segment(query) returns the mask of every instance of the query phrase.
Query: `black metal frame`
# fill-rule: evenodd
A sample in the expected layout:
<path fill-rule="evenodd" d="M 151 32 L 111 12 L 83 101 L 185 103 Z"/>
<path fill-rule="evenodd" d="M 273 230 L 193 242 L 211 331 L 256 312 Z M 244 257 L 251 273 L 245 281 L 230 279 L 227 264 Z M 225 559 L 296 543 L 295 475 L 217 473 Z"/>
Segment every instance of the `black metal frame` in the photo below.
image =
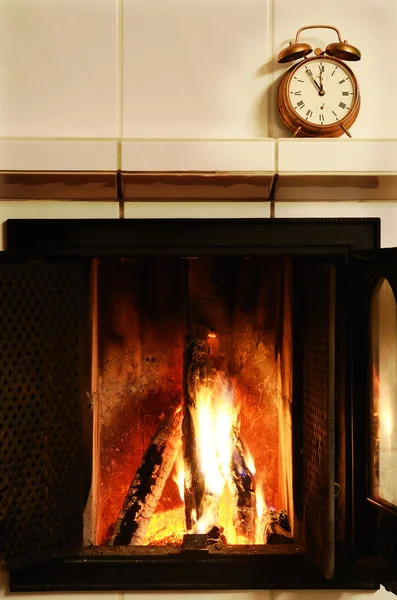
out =
<path fill-rule="evenodd" d="M 346 264 L 352 252 L 380 248 L 380 219 L 140 219 L 135 220 L 8 220 L 7 225 L 8 252 L 30 256 L 34 260 L 51 260 L 66 257 L 78 260 L 100 256 L 163 255 L 178 256 L 232 255 L 281 255 L 313 257 L 317 260 L 329 260 L 339 256 L 339 263 Z M 29 569 L 11 572 L 11 591 L 75 590 L 182 589 L 269 589 L 287 588 L 302 589 L 313 588 L 377 589 L 380 582 L 351 559 L 351 549 L 337 554 L 336 576 L 331 580 L 325 579 L 306 554 L 290 551 L 284 546 L 263 553 L 226 555 L 200 554 L 114 556 L 86 553 Z"/>

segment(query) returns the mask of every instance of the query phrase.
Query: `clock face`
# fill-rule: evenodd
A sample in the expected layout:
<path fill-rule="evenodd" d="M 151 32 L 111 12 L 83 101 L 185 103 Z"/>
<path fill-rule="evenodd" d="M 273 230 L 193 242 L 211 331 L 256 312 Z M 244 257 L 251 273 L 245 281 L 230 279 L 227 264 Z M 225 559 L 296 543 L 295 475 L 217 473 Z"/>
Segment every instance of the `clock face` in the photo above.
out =
<path fill-rule="evenodd" d="M 292 108 L 300 118 L 317 126 L 331 125 L 343 120 L 349 113 L 356 98 L 356 87 L 350 73 L 342 63 L 320 57 L 318 59 L 304 60 L 298 67 L 291 78 L 288 93 Z"/>

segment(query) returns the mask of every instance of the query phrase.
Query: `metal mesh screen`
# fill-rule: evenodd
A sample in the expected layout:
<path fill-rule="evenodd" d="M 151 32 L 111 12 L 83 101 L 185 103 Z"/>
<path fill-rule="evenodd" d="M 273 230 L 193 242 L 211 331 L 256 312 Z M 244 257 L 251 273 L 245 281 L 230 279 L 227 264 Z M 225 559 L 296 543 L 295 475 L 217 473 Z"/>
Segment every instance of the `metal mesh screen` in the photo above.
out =
<path fill-rule="evenodd" d="M 334 330 L 335 326 L 334 311 L 334 275 L 332 267 L 326 264 L 309 264 L 304 267 L 302 275 L 302 328 L 303 404 L 304 409 L 303 446 L 304 527 L 307 549 L 327 577 L 333 577 L 334 557 L 334 393 L 335 389 L 334 368 Z"/>
<path fill-rule="evenodd" d="M 77 265 L 45 264 L 0 264 L 0 544 L 10 567 L 20 567 L 59 556 L 79 544 L 82 530 L 82 509 L 79 395 L 82 314 L 81 303 L 81 267 Z"/>

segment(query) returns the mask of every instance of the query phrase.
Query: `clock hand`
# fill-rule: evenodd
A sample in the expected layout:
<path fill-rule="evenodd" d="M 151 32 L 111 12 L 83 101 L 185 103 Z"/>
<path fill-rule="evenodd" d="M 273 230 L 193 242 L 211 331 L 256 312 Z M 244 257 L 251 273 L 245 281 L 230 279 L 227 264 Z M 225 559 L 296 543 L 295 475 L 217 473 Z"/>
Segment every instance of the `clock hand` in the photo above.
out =
<path fill-rule="evenodd" d="M 319 85 L 315 79 L 312 73 L 306 68 L 305 71 L 307 75 L 312 82 L 318 90 L 320 94 L 321 89 Z"/>
<path fill-rule="evenodd" d="M 321 67 L 320 65 L 320 71 L 319 75 L 320 83 L 319 95 L 322 96 L 326 95 L 325 94 L 325 92 L 323 88 L 322 76 L 322 72 Z"/>

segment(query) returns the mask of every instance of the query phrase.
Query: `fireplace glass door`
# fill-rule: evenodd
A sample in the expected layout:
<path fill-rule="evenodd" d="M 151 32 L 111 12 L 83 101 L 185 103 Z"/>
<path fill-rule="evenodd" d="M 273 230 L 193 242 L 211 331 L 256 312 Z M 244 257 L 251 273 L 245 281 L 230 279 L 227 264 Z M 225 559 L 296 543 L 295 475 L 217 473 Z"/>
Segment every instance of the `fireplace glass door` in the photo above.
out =
<path fill-rule="evenodd" d="M 395 295 L 387 279 L 381 278 L 376 284 L 372 295 L 370 332 L 371 336 L 371 371 L 372 375 L 371 420 L 371 456 L 372 460 L 371 481 L 371 493 L 373 498 L 383 504 L 392 507 L 397 511 L 397 307 Z"/>

